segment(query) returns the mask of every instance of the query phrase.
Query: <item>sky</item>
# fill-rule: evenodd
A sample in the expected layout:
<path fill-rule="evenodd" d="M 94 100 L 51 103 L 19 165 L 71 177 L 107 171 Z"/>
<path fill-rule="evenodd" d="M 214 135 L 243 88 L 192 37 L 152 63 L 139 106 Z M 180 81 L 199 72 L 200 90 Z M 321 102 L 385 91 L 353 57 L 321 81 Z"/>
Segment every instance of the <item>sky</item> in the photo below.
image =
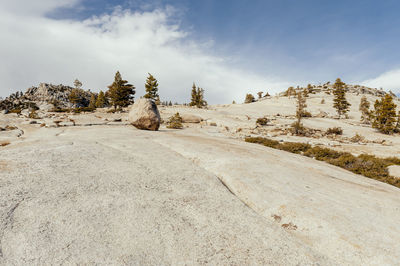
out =
<path fill-rule="evenodd" d="M 116 71 L 120 71 L 124 79 L 135 85 L 137 98 L 144 94 L 144 83 L 149 72 L 159 80 L 159 91 L 161 99 L 176 102 L 189 102 L 192 83 L 205 89 L 205 98 L 212 104 L 219 103 L 242 102 L 246 93 L 268 92 L 274 94 L 292 86 L 324 83 L 340 77 L 345 83 L 358 84 L 400 92 L 400 55 L 398 49 L 400 38 L 400 1 L 352 0 L 278 0 L 112 0 L 0 0 L 0 96 L 6 96 L 18 90 L 25 90 L 42 82 L 69 85 L 77 78 L 83 83 L 83 87 L 94 91 L 105 90 L 112 82 Z"/>

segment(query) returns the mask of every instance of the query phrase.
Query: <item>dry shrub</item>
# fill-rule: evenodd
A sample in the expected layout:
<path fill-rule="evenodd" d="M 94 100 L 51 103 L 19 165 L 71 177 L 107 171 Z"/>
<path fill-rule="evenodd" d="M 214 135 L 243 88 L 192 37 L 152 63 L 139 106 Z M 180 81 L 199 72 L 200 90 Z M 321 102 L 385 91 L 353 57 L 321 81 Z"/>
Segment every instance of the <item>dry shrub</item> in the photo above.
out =
<path fill-rule="evenodd" d="M 263 126 L 267 125 L 267 124 L 269 121 L 269 119 L 265 117 L 261 117 L 263 118 L 259 118 L 256 120 L 256 124 Z"/>
<path fill-rule="evenodd" d="M 338 127 L 334 127 L 332 128 L 328 128 L 326 132 L 327 135 L 342 135 L 343 133 L 343 132 L 342 128 Z"/>
<path fill-rule="evenodd" d="M 0 142 L 0 146 L 2 147 L 6 146 L 10 144 L 11 143 L 7 141 L 5 142 Z"/>
<path fill-rule="evenodd" d="M 364 138 L 363 136 L 358 134 L 357 132 L 351 139 L 350 137 L 350 141 L 353 142 L 357 143 L 355 142 L 361 142 L 365 140 L 365 136 Z"/>
<path fill-rule="evenodd" d="M 393 165 L 400 165 L 400 158 L 395 157 L 381 158 L 376 157 L 373 155 L 362 154 L 358 156 L 355 156 L 350 153 L 336 151 L 329 148 L 317 147 L 319 146 L 313 147 L 308 144 L 291 142 L 283 143 L 270 139 L 259 137 L 250 137 L 245 139 L 246 142 L 261 144 L 265 146 L 290 152 L 304 155 L 305 156 L 317 159 L 342 168 L 357 174 L 383 182 L 387 183 L 400 188 L 400 179 L 396 179 L 395 177 L 389 175 L 388 170 L 388 166 Z"/>

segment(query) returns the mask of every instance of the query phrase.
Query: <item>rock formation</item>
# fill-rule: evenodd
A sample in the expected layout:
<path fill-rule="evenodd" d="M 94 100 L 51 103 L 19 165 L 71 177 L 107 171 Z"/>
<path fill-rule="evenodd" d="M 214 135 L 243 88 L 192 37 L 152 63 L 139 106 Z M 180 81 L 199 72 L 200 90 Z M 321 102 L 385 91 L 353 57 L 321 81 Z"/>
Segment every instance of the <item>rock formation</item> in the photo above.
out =
<path fill-rule="evenodd" d="M 54 85 L 45 83 L 41 83 L 38 87 L 32 87 L 27 89 L 25 93 L 19 92 L 14 93 L 0 102 L 0 110 L 7 110 L 16 108 L 23 109 L 31 108 L 35 106 L 41 109 L 42 107 L 46 110 L 50 109 L 49 105 L 53 105 L 57 107 L 64 108 L 68 108 L 73 107 L 69 100 L 69 96 L 71 92 L 74 88 L 67 86 L 61 85 Z M 89 103 L 91 95 L 89 91 L 84 91 L 83 96 Z"/>
<path fill-rule="evenodd" d="M 156 104 L 151 100 L 143 98 L 135 102 L 131 109 L 129 113 L 129 122 L 134 126 L 139 129 L 156 131 L 159 129 L 161 118 Z"/>

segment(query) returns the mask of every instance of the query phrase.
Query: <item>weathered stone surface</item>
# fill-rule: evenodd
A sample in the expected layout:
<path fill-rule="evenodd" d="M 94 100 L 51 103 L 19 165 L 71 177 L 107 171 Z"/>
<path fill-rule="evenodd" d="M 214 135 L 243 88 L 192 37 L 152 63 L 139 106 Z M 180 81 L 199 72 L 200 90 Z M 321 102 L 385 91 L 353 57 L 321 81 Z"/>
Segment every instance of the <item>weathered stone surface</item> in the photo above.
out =
<path fill-rule="evenodd" d="M 191 114 L 180 114 L 180 115 L 182 118 L 182 122 L 185 123 L 199 123 L 204 120 L 199 116 Z"/>
<path fill-rule="evenodd" d="M 130 110 L 128 118 L 130 123 L 134 126 L 139 129 L 156 131 L 159 129 L 161 118 L 156 104 L 152 101 L 145 98 L 143 98 L 136 101 Z"/>
<path fill-rule="evenodd" d="M 389 172 L 389 176 L 390 175 L 398 179 L 400 179 L 400 166 L 398 165 L 393 165 L 388 167 Z"/>

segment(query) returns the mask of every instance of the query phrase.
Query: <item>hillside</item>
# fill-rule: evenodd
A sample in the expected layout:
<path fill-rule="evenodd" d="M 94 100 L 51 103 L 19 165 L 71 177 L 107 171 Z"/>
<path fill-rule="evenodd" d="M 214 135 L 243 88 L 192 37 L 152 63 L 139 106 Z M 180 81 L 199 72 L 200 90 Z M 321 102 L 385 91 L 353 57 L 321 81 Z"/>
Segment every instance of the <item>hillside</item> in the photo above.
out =
<path fill-rule="evenodd" d="M 352 105 L 348 119 L 337 119 L 332 104 L 332 96 L 322 91 L 308 96 L 307 105 L 312 117 L 303 119 L 305 126 L 322 131 L 307 137 L 294 136 L 286 130 L 294 120 L 295 99 L 282 96 L 267 97 L 253 103 L 210 106 L 207 110 L 183 106 L 159 107 L 164 122 L 177 111 L 186 119 L 202 118 L 200 123 L 184 123 L 184 130 L 167 129 L 163 124 L 159 132 L 139 131 L 127 123 L 127 113 L 107 113 L 107 109 L 99 109 L 93 113 L 55 113 L 38 111 L 39 119 L 30 119 L 25 111 L 20 114 L 0 114 L 0 143 L 10 143 L 0 148 L 0 226 L 0 264 L 189 264 L 360 265 L 395 265 L 400 257 L 400 231 L 398 224 L 400 217 L 400 189 L 395 187 L 304 156 L 244 142 L 245 136 L 261 136 L 280 141 L 303 142 L 357 154 L 366 153 L 384 157 L 400 154 L 400 135 L 385 135 L 360 122 L 358 107 L 362 93 L 358 91 L 348 92 L 347 97 Z M 343 136 L 328 137 L 321 133 L 334 125 L 343 128 Z M 265 116 L 271 121 L 265 126 L 256 126 L 256 119 Z M 373 93 L 365 93 L 372 104 L 379 97 Z M 357 132 L 366 139 L 355 142 L 350 140 Z M 400 106 L 399 98 L 394 100 Z"/>

